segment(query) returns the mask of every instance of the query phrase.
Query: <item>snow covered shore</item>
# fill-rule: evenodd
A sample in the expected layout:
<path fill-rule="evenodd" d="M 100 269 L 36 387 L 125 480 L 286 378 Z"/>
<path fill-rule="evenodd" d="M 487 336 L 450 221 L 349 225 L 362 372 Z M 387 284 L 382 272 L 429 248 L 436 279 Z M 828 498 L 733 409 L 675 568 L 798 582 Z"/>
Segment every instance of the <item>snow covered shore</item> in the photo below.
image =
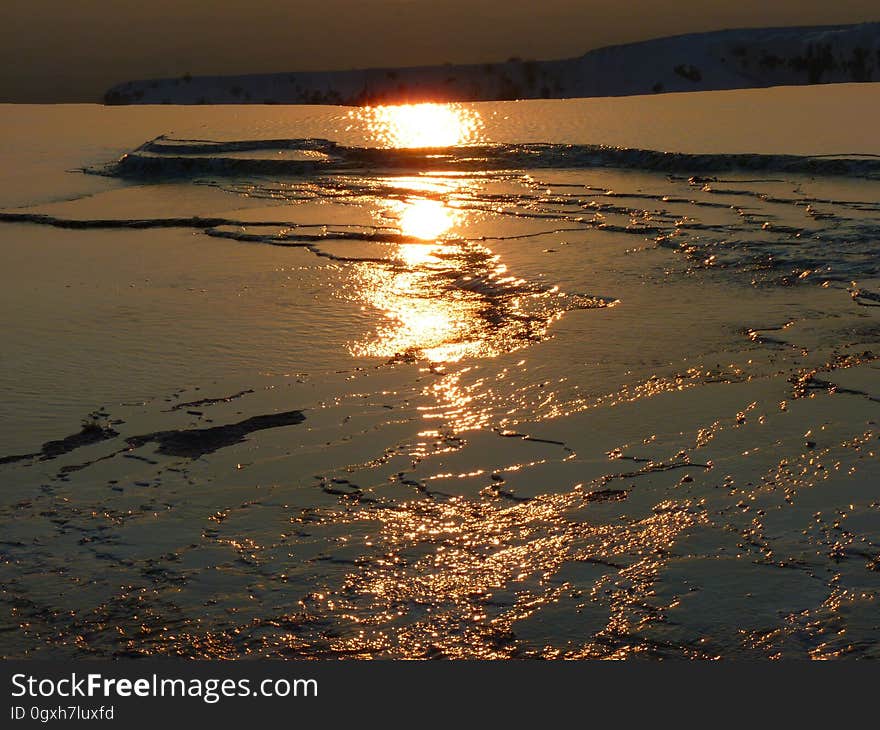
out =
<path fill-rule="evenodd" d="M 549 61 L 513 59 L 500 63 L 316 72 L 300 72 L 231 76 L 211 76 L 132 81 L 110 88 L 103 101 L 108 104 L 327 104 L 356 105 L 446 101 L 464 101 L 640 95 L 644 94 L 880 80 L 880 22 L 856 25 L 732 30 L 677 36 L 593 50 L 577 58 Z"/>

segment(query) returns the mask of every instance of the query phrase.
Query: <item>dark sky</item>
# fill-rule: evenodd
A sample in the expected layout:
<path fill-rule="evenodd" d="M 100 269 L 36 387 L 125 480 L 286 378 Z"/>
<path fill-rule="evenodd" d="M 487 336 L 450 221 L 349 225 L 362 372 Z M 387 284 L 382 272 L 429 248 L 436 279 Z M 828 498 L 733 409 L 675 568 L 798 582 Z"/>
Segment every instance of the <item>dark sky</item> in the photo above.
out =
<path fill-rule="evenodd" d="M 878 0 L 633 0 L 624 3 L 611 0 L 31 0 L 0 0 L 0 101 L 96 101 L 109 85 L 125 80 L 161 76 L 263 72 L 503 60 L 513 55 L 539 59 L 570 57 L 599 46 L 680 33 L 736 27 L 844 23 L 880 19 Z"/>

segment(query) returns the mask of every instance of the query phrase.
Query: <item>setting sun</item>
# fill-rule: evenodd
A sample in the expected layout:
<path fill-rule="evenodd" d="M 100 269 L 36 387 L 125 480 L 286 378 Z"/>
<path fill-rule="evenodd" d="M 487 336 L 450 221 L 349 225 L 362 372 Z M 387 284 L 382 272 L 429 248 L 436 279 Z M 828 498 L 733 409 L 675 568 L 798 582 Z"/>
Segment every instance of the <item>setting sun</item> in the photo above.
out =
<path fill-rule="evenodd" d="M 479 141 L 482 127 L 482 118 L 476 111 L 454 104 L 423 103 L 395 106 L 365 107 L 348 113 L 364 123 L 368 131 L 379 146 L 398 148 L 441 147 L 472 144 Z"/>

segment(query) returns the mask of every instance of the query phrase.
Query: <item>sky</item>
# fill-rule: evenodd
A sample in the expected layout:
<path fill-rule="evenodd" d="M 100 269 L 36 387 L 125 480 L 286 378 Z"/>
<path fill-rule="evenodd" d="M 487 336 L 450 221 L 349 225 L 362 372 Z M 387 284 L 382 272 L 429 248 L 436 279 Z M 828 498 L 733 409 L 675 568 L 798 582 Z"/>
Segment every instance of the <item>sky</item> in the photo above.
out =
<path fill-rule="evenodd" d="M 0 102 L 97 102 L 110 85 L 132 79 L 205 74 L 227 74 L 498 61 L 513 56 L 542 59 L 577 56 L 593 48 L 675 34 L 742 27 L 833 24 L 880 20 L 878 0 L 632 0 L 623 3 L 612 0 L 13 0 L 11 0 L 0 0 Z"/>

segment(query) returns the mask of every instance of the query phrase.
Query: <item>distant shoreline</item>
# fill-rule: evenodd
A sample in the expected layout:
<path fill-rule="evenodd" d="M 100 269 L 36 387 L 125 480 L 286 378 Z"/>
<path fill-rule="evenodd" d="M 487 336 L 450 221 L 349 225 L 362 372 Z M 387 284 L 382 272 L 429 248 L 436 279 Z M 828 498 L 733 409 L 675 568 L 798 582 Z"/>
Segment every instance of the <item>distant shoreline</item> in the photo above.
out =
<path fill-rule="evenodd" d="M 503 101 L 521 99 L 549 99 L 627 96 L 677 92 L 738 89 L 880 80 L 880 22 L 849 25 L 728 30 L 675 36 L 597 49 L 576 58 L 546 61 L 512 58 L 500 63 L 366 69 L 345 71 L 298 72 L 228 76 L 184 76 L 173 78 L 131 81 L 111 87 L 104 96 L 105 105 L 149 104 L 324 104 L 353 106 L 429 102 Z"/>

